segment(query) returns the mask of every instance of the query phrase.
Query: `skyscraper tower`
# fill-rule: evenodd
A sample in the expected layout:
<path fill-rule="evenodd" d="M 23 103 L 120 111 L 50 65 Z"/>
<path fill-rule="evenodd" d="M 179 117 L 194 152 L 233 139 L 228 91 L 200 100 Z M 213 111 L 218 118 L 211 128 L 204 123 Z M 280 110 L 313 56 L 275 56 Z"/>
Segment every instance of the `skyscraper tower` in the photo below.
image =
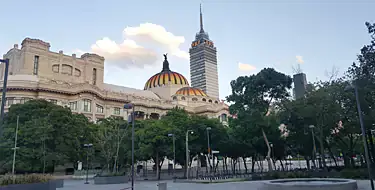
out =
<path fill-rule="evenodd" d="M 203 18 L 202 11 L 200 5 L 200 31 L 196 34 L 195 39 L 192 43 L 189 50 L 190 56 L 190 68 L 191 82 L 191 86 L 202 89 L 208 96 L 212 97 L 219 98 L 218 76 L 217 61 L 217 52 L 213 42 L 209 39 L 209 35 L 204 31 L 203 26 Z"/>

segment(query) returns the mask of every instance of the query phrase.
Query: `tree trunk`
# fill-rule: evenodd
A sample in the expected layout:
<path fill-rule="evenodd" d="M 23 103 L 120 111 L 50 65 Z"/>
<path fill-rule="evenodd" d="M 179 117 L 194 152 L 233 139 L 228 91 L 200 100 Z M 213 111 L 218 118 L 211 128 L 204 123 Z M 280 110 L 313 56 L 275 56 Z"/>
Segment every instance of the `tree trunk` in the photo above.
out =
<path fill-rule="evenodd" d="M 160 180 L 159 165 L 159 154 L 157 150 L 156 157 L 156 163 L 155 164 L 156 168 L 157 180 Z"/>
<path fill-rule="evenodd" d="M 304 157 L 306 161 L 307 170 L 310 170 L 311 166 L 310 163 L 310 159 L 308 157 L 304 156 Z"/>
<path fill-rule="evenodd" d="M 214 174 L 217 172 L 215 171 L 219 171 L 219 167 L 218 169 L 219 163 L 219 161 L 218 158 L 215 166 Z"/>
<path fill-rule="evenodd" d="M 245 174 L 249 173 L 248 172 L 247 163 L 246 162 L 246 158 L 243 157 L 243 161 L 245 170 Z"/>
<path fill-rule="evenodd" d="M 158 169 L 159 167 L 158 175 L 158 177 L 159 175 L 158 180 L 160 180 L 161 166 L 163 165 L 165 159 L 163 159 L 160 164 L 158 162 Z"/>
<path fill-rule="evenodd" d="M 322 164 L 324 169 L 327 170 L 327 168 L 325 160 L 324 142 L 323 127 L 322 125 L 320 128 L 320 153 L 321 151 L 320 155 L 321 154 L 320 156 Z"/>
<path fill-rule="evenodd" d="M 375 154 L 374 145 L 373 136 L 371 130 L 371 129 L 369 126 L 367 129 L 367 138 L 369 139 L 368 142 L 369 142 L 369 146 L 368 146 L 370 150 L 369 153 L 370 151 L 369 157 L 371 158 L 369 158 L 372 163 L 374 163 L 375 161 L 374 156 L 375 158 Z"/>
<path fill-rule="evenodd" d="M 337 161 L 334 155 L 330 146 L 327 146 L 329 153 L 331 157 L 334 161 L 336 168 L 338 166 Z"/>
<path fill-rule="evenodd" d="M 268 170 L 269 172 L 273 171 L 272 162 L 270 156 L 271 158 L 271 148 L 269 142 L 265 133 L 262 127 L 262 131 L 263 137 L 268 149 L 266 158 L 268 165 Z"/>
<path fill-rule="evenodd" d="M 348 153 L 343 151 L 344 166 L 346 168 L 350 168 L 351 166 L 350 161 L 350 157 Z"/>
<path fill-rule="evenodd" d="M 254 154 L 252 157 L 252 167 L 251 172 L 254 173 L 255 169 L 256 156 Z"/>
<path fill-rule="evenodd" d="M 197 156 L 197 164 L 196 175 L 198 178 L 200 168 L 201 166 L 200 162 L 201 160 L 199 153 Z"/>
<path fill-rule="evenodd" d="M 237 161 L 235 162 L 239 164 L 238 169 L 238 171 L 241 175 L 241 166 L 239 165 L 242 163 L 238 160 L 241 158 L 237 158 L 236 160 Z"/>
<path fill-rule="evenodd" d="M 226 173 L 225 168 L 226 157 L 223 157 L 223 164 L 222 165 L 223 169 L 223 173 Z"/>
<path fill-rule="evenodd" d="M 119 131 L 119 127 L 118 125 L 117 138 L 117 143 L 116 154 L 114 162 L 113 172 L 117 172 L 117 162 L 119 153 L 120 143 Z"/>
<path fill-rule="evenodd" d="M 274 169 L 277 170 L 276 165 L 277 160 L 276 159 L 272 159 L 273 163 Z M 281 161 L 281 160 L 280 159 L 280 161 Z"/>
<path fill-rule="evenodd" d="M 286 171 L 285 170 L 282 160 L 281 159 L 279 160 L 281 167 L 282 171 Z"/>
<path fill-rule="evenodd" d="M 225 157 L 225 170 L 227 174 L 229 173 L 228 168 L 228 157 Z"/>

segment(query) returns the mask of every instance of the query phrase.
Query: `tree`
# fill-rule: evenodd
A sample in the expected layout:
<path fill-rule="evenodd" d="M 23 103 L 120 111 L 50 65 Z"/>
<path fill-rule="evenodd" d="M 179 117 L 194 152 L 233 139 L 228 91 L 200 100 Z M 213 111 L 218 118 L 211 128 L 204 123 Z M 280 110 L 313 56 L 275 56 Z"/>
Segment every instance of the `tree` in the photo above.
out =
<path fill-rule="evenodd" d="M 129 133 L 127 133 L 127 124 L 124 120 L 114 117 L 110 117 L 108 118 L 100 120 L 97 125 L 97 129 L 95 135 L 95 143 L 99 149 L 100 153 L 100 157 L 104 160 L 107 171 L 109 171 L 111 167 L 110 166 L 113 158 L 113 172 L 116 172 L 118 168 L 118 164 L 120 148 L 124 141 L 125 135 Z"/>
<path fill-rule="evenodd" d="M 365 24 L 368 30 L 368 32 L 371 38 L 370 44 L 366 45 L 362 48 L 360 53 L 357 57 L 358 63 L 353 63 L 351 67 L 349 68 L 346 76 L 349 80 L 354 82 L 357 87 L 359 93 L 359 97 L 363 114 L 364 122 L 365 126 L 367 130 L 367 139 L 369 139 L 369 147 L 373 164 L 375 161 L 375 150 L 371 130 L 375 128 L 373 126 L 375 115 L 374 109 L 375 107 L 375 91 L 373 90 L 375 87 L 375 23 L 370 23 L 366 22 Z"/>
<path fill-rule="evenodd" d="M 153 158 L 156 168 L 157 175 L 157 179 L 160 179 L 160 168 L 163 163 L 164 159 L 160 159 L 165 157 L 168 153 L 169 149 L 168 145 L 171 146 L 167 142 L 169 141 L 168 132 L 171 130 L 165 126 L 161 120 L 150 120 L 145 124 L 144 128 L 138 129 L 136 133 L 138 140 L 138 145 L 140 150 L 145 158 Z"/>
<path fill-rule="evenodd" d="M 5 147 L 4 152 L 5 157 L 3 157 L 4 167 L 9 171 L 11 164 L 11 157 L 14 140 L 15 129 L 17 120 L 17 116 L 19 116 L 18 147 L 20 147 L 17 153 L 17 162 L 16 166 L 18 171 L 33 172 L 40 172 L 45 170 L 49 172 L 53 172 L 56 165 L 68 163 L 75 163 L 83 158 L 82 144 L 84 143 L 82 137 L 90 138 L 87 132 L 91 131 L 92 126 L 85 116 L 71 113 L 70 109 L 62 106 L 56 105 L 45 100 L 38 99 L 29 101 L 24 104 L 16 104 L 11 106 L 5 119 L 4 128 L 4 140 L 1 146 Z"/>
<path fill-rule="evenodd" d="M 270 158 L 271 154 L 271 148 L 264 128 L 270 127 L 266 117 L 269 115 L 272 104 L 288 97 L 289 95 L 287 90 L 291 88 L 292 78 L 282 73 L 278 72 L 271 68 L 265 68 L 255 75 L 247 76 L 242 76 L 231 82 L 232 94 L 226 98 L 228 101 L 233 103 L 230 107 L 231 114 L 236 114 L 239 119 L 253 124 L 257 128 L 259 128 L 261 132 L 268 149 L 266 158 L 268 162 L 269 171 L 272 171 L 272 163 Z"/>

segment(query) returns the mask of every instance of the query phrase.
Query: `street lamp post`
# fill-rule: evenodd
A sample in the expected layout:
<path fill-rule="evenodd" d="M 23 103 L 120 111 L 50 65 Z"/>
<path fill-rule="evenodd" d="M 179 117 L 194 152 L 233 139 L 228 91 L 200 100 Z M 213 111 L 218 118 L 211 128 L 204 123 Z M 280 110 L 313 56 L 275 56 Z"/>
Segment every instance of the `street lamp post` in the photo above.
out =
<path fill-rule="evenodd" d="M 175 174 L 175 163 L 176 159 L 175 148 L 175 135 L 173 134 L 168 134 L 168 136 L 173 138 L 173 179 L 175 180 L 176 179 Z"/>
<path fill-rule="evenodd" d="M 85 184 L 89 184 L 88 179 L 89 164 L 89 148 L 93 146 L 94 145 L 90 143 L 88 144 L 84 144 L 84 148 L 85 147 L 87 148 L 86 153 L 86 163 L 87 161 L 86 166 L 86 180 Z"/>
<path fill-rule="evenodd" d="M 360 123 L 362 136 L 364 149 L 365 153 L 365 157 L 368 171 L 370 181 L 371 189 L 374 190 L 374 186 L 371 169 L 371 164 L 370 162 L 368 149 L 366 139 L 366 130 L 364 125 L 363 120 L 362 112 L 360 103 L 358 89 L 356 85 L 357 84 L 353 84 L 349 86 L 344 90 L 354 89 L 357 107 Z"/>
<path fill-rule="evenodd" d="M 187 130 L 186 133 L 186 176 L 188 180 L 189 178 L 189 152 L 188 137 L 189 133 L 192 134 L 193 134 L 193 131 L 191 130 Z"/>
<path fill-rule="evenodd" d="M 1 138 L 3 130 L 3 126 L 4 116 L 4 110 L 6 99 L 7 85 L 8 77 L 9 63 L 9 59 L 0 59 L 0 63 L 5 63 L 5 69 L 3 81 L 2 97 L 1 102 L 1 106 L 0 115 L 1 119 L 0 124 L 0 138 Z"/>
<path fill-rule="evenodd" d="M 131 121 L 132 125 L 132 147 L 131 154 L 132 160 L 131 173 L 131 190 L 134 190 L 134 136 L 135 120 L 135 105 L 130 103 L 124 105 L 124 109 L 132 109 L 132 112 L 131 117 L 128 118 L 129 124 Z"/>
<path fill-rule="evenodd" d="M 211 153 L 212 162 L 212 166 L 210 172 L 211 173 L 213 173 L 214 169 L 214 160 L 213 153 L 211 149 L 210 139 L 210 135 L 209 131 L 211 130 L 211 127 L 207 127 L 206 129 L 207 133 L 207 138 L 208 148 L 208 152 L 209 156 Z M 208 160 L 210 163 L 210 159 L 208 156 Z"/>
<path fill-rule="evenodd" d="M 15 168 L 16 154 L 16 150 L 20 147 L 17 147 L 17 140 L 18 134 L 19 120 L 19 116 L 17 116 L 17 122 L 16 126 L 15 137 L 14 148 L 12 148 L 13 150 L 13 156 L 12 171 L 12 175 L 16 174 L 15 173 Z"/>
<path fill-rule="evenodd" d="M 309 127 L 311 130 L 312 137 L 313 143 L 313 155 L 314 153 L 313 157 L 313 160 L 315 167 L 317 166 L 316 161 L 316 145 L 315 141 L 314 128 L 315 126 L 314 125 L 310 125 Z"/>

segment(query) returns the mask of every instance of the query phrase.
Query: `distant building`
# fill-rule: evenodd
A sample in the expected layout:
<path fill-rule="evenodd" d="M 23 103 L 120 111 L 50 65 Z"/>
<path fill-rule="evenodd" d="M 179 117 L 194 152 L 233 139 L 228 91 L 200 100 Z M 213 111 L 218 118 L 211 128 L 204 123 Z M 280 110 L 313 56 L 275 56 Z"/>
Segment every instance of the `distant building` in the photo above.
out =
<path fill-rule="evenodd" d="M 203 19 L 202 12 L 200 9 L 200 31 L 196 34 L 195 39 L 192 43 L 189 51 L 190 55 L 190 63 L 191 85 L 192 87 L 201 89 L 209 96 L 215 98 L 219 98 L 218 70 L 217 67 L 217 52 L 213 42 L 209 39 L 209 35 L 204 31 L 203 26 Z"/>
<path fill-rule="evenodd" d="M 308 86 L 306 78 L 306 74 L 302 73 L 300 73 L 293 75 L 294 88 L 293 91 L 294 98 L 297 99 L 305 96 L 306 91 Z"/>
<path fill-rule="evenodd" d="M 10 59 L 9 73 L 6 98 L 5 111 L 8 111 L 9 107 L 14 104 L 21 104 L 31 99 L 45 99 L 58 105 L 69 107 L 72 112 L 83 114 L 92 121 L 112 116 L 122 118 L 126 121 L 129 115 L 128 111 L 123 109 L 123 105 L 130 102 L 135 104 L 136 119 L 158 119 L 172 109 L 176 107 L 185 109 L 188 113 L 206 116 L 210 118 L 218 118 L 225 124 L 229 115 L 228 106 L 215 97 L 211 97 L 198 88 L 190 87 L 188 81 L 182 74 L 172 71 L 169 67 L 169 63 L 165 54 L 162 70 L 154 75 L 146 82 L 143 90 L 110 84 L 104 82 L 104 57 L 94 54 L 86 53 L 79 57 L 75 55 L 65 55 L 63 51 L 55 52 L 50 51 L 50 44 L 41 40 L 27 38 L 22 41 L 21 49 L 16 45 L 3 56 Z M 4 64 L 0 64 L 0 85 L 3 85 Z"/>

